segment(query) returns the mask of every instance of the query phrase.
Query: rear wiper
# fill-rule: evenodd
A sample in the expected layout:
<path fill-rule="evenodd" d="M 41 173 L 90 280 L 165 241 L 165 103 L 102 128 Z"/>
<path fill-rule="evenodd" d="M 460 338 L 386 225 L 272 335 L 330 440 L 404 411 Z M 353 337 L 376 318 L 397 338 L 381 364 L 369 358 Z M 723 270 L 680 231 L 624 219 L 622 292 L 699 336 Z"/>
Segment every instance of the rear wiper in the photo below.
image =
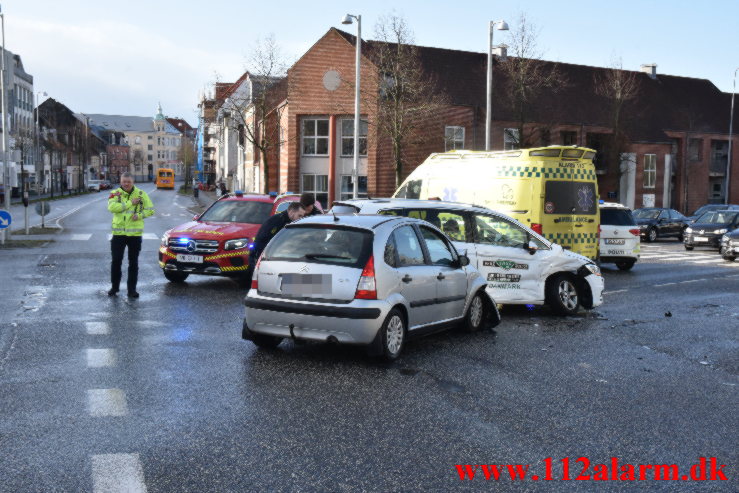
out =
<path fill-rule="evenodd" d="M 351 258 L 350 257 L 327 254 L 315 253 L 310 253 L 305 255 L 304 254 L 304 258 L 309 259 L 345 259 L 350 260 Z"/>

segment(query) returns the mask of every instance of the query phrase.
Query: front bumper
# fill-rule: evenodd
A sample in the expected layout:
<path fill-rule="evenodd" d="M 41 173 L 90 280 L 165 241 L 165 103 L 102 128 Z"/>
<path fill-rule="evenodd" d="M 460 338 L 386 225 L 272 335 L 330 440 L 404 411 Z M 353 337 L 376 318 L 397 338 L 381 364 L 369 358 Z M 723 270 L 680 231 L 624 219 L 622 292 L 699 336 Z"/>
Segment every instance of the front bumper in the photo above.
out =
<path fill-rule="evenodd" d="M 252 291 L 245 299 L 245 315 L 244 322 L 249 332 L 279 337 L 326 342 L 334 341 L 345 344 L 368 345 L 372 343 L 391 308 L 390 304 L 381 300 L 354 300 L 345 304 L 301 301 L 297 302 L 263 296 Z"/>
<path fill-rule="evenodd" d="M 701 246 L 714 248 L 718 248 L 721 240 L 722 235 L 718 234 L 711 233 L 697 234 L 694 232 L 689 234 L 685 234 L 684 239 L 684 244 L 688 246 L 697 247 L 701 247 Z"/>
<path fill-rule="evenodd" d="M 188 263 L 177 261 L 177 254 L 166 247 L 160 246 L 158 254 L 160 268 L 166 271 L 203 275 L 226 276 L 235 276 L 246 271 L 248 267 L 248 252 L 218 252 L 211 254 L 202 255 L 203 259 L 203 263 Z"/>
<path fill-rule="evenodd" d="M 602 275 L 596 275 L 592 274 L 584 277 L 584 280 L 588 283 L 592 296 L 592 307 L 597 307 L 603 304 L 604 281 Z"/>

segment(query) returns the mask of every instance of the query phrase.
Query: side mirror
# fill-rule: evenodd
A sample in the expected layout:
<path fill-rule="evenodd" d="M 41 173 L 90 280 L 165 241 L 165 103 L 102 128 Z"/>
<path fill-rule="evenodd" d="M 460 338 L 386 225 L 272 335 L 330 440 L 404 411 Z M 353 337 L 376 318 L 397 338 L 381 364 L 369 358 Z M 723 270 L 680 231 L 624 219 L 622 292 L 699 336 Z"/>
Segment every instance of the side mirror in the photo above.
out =
<path fill-rule="evenodd" d="M 528 251 L 530 255 L 534 255 L 538 249 L 538 248 L 537 244 L 533 241 L 528 241 L 528 243 L 524 244 L 524 248 Z"/>
<path fill-rule="evenodd" d="M 201 215 L 197 214 L 193 216 L 192 220 L 194 221 L 198 221 L 200 216 Z"/>
<path fill-rule="evenodd" d="M 461 254 L 458 258 L 459 258 L 459 264 L 461 268 L 470 264 L 470 259 L 465 254 Z"/>

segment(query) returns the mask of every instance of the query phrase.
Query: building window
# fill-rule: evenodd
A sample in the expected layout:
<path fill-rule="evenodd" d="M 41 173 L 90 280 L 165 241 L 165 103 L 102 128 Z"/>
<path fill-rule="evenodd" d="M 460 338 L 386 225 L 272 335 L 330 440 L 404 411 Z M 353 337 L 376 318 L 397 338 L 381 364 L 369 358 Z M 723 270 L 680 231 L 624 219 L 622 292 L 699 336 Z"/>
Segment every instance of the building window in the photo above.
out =
<path fill-rule="evenodd" d="M 147 137 L 148 140 L 153 140 L 153 136 L 150 135 L 148 136 Z"/>
<path fill-rule="evenodd" d="M 319 156 L 328 155 L 329 127 L 329 119 L 304 119 L 302 127 L 302 154 L 309 156 L 314 155 Z"/>
<path fill-rule="evenodd" d="M 453 150 L 464 149 L 465 131 L 464 127 L 458 126 L 445 126 L 445 151 L 449 151 Z"/>
<path fill-rule="evenodd" d="M 519 148 L 520 136 L 518 128 L 505 128 L 504 131 L 504 150 L 514 150 Z"/>
<path fill-rule="evenodd" d="M 354 133 L 354 119 L 343 119 L 341 124 L 342 134 L 342 148 L 341 155 L 344 157 L 353 157 L 354 153 L 354 141 L 353 137 Z M 367 156 L 367 141 L 368 125 L 367 121 L 361 120 L 360 123 L 360 129 L 359 152 L 360 156 Z"/>
<path fill-rule="evenodd" d="M 150 163 L 153 159 L 153 155 L 152 154 L 148 154 L 148 160 Z"/>
<path fill-rule="evenodd" d="M 577 145 L 577 131 L 561 131 L 560 133 L 562 145 L 566 146 Z"/>
<path fill-rule="evenodd" d="M 328 175 L 303 174 L 301 183 L 302 187 L 301 192 L 309 192 L 314 194 L 316 198 L 322 205 L 325 209 L 328 199 Z"/>
<path fill-rule="evenodd" d="M 688 146 L 688 155 L 690 161 L 702 161 L 702 145 L 703 143 L 702 139 L 689 139 Z"/>
<path fill-rule="evenodd" d="M 148 150 L 151 151 L 153 150 L 153 145 L 149 144 L 148 146 Z"/>
<path fill-rule="evenodd" d="M 341 180 L 341 187 L 340 200 L 347 200 L 353 198 L 353 186 L 351 182 L 352 175 L 342 175 Z M 358 198 L 367 198 L 367 176 L 358 176 Z"/>
<path fill-rule="evenodd" d="M 551 132 L 549 128 L 540 128 L 540 145 L 543 146 L 547 146 L 551 145 Z"/>
<path fill-rule="evenodd" d="M 656 178 L 656 154 L 646 154 L 644 157 L 644 188 L 655 188 Z"/>

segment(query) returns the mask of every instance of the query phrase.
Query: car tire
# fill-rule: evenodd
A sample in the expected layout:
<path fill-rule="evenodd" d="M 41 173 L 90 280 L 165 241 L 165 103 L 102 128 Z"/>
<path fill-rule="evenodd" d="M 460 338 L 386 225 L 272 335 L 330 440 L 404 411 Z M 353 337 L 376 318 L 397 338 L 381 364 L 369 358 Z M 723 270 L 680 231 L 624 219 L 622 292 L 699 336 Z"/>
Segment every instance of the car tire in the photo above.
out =
<path fill-rule="evenodd" d="M 580 305 L 580 289 L 572 276 L 565 274 L 557 274 L 550 279 L 546 286 L 546 299 L 547 303 L 554 312 L 563 316 L 576 314 Z"/>
<path fill-rule="evenodd" d="M 728 255 L 724 253 L 722 255 L 723 260 L 731 262 L 733 262 L 735 261 L 737 257 L 734 255 Z"/>
<path fill-rule="evenodd" d="M 685 245 L 684 247 L 686 251 L 690 251 L 694 250 L 694 247 L 692 246 Z"/>
<path fill-rule="evenodd" d="M 164 275 L 167 280 L 173 283 L 184 283 L 190 274 L 181 272 L 172 272 L 164 271 Z"/>
<path fill-rule="evenodd" d="M 257 346 L 264 349 L 274 349 L 281 343 L 283 338 L 269 335 L 251 333 L 251 341 Z"/>
<path fill-rule="evenodd" d="M 646 240 L 651 243 L 656 241 L 658 237 L 658 233 L 656 228 L 653 227 L 648 230 Z"/>
<path fill-rule="evenodd" d="M 636 260 L 632 260 L 628 261 L 620 261 L 616 262 L 616 266 L 617 266 L 619 270 L 626 271 L 631 270 L 635 264 Z"/>
<path fill-rule="evenodd" d="M 483 326 L 485 321 L 488 316 L 488 308 L 483 297 L 482 293 L 478 292 L 474 296 L 471 301 L 463 322 L 463 327 L 464 331 L 472 333 L 478 331 Z"/>
<path fill-rule="evenodd" d="M 405 320 L 402 312 L 396 308 L 390 311 L 381 328 L 382 355 L 385 360 L 392 361 L 398 358 L 405 344 L 406 334 Z"/>
<path fill-rule="evenodd" d="M 683 242 L 684 240 L 685 229 L 682 229 L 678 235 L 677 238 L 679 242 Z"/>

